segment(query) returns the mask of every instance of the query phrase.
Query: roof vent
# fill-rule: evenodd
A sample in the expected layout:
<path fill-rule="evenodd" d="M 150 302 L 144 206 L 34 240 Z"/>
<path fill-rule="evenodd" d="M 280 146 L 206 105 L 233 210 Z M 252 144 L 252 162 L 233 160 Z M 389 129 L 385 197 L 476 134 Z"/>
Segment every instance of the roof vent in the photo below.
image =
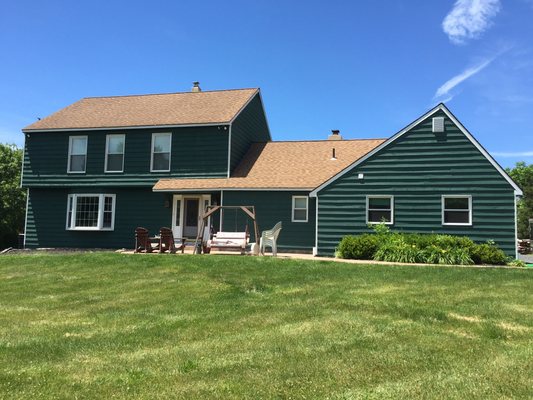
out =
<path fill-rule="evenodd" d="M 334 130 L 330 131 L 332 132 L 330 136 L 329 134 L 328 140 L 342 140 L 342 136 L 340 135 L 340 131 L 338 130 Z"/>
<path fill-rule="evenodd" d="M 444 122 L 444 117 L 434 117 L 432 120 L 432 129 L 433 133 L 441 133 L 445 131 Z"/>
<path fill-rule="evenodd" d="M 336 152 L 335 148 L 332 148 L 332 156 L 330 160 L 337 160 L 336 156 Z"/>
<path fill-rule="evenodd" d="M 199 82 L 195 81 L 194 83 L 193 81 L 193 86 L 191 90 L 193 92 L 201 92 L 201 89 L 199 85 Z"/>

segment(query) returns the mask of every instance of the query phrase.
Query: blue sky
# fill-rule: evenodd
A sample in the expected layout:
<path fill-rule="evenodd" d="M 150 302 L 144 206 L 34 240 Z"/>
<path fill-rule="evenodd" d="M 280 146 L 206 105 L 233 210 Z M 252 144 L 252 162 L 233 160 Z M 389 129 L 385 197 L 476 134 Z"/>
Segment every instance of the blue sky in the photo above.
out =
<path fill-rule="evenodd" d="M 204 90 L 250 87 L 261 87 L 272 135 L 275 140 L 325 139 L 331 129 L 339 129 L 345 138 L 389 137 L 440 101 L 444 101 L 452 111 L 503 166 L 512 166 L 518 160 L 533 161 L 533 0 L 428 0 L 350 1 L 200 1 L 18 1 L 3 2 L 0 11 L 0 141 L 22 145 L 21 128 L 83 97 L 186 91 L 190 90 L 192 81 L 199 80 Z"/>

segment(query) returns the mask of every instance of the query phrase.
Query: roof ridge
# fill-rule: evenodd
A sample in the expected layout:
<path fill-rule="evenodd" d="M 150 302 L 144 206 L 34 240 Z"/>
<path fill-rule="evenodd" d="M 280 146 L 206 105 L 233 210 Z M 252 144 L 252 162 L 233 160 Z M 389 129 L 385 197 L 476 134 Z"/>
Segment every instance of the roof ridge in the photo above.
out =
<path fill-rule="evenodd" d="M 306 140 L 274 140 L 267 142 L 251 142 L 254 144 L 258 144 L 279 143 L 293 143 L 326 142 L 336 143 L 349 142 L 361 141 L 380 140 L 387 140 L 387 138 L 362 138 L 360 139 L 353 139 L 331 140 L 326 139 Z"/>
<path fill-rule="evenodd" d="M 252 90 L 259 91 L 260 90 L 259 86 L 254 88 L 248 88 L 228 89 L 208 90 L 197 92 L 186 91 L 180 92 L 156 93 L 137 94 L 123 95 L 101 96 L 91 96 L 83 97 L 82 100 L 87 99 L 117 98 L 132 97 L 155 96 L 160 96 L 182 94 L 197 94 L 218 92 L 241 91 L 248 90 Z"/>

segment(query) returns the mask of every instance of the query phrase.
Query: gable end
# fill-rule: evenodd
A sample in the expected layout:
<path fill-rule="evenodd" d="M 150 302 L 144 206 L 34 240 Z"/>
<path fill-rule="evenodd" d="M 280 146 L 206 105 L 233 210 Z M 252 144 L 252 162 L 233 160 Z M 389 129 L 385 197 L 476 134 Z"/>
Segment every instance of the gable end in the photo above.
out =
<path fill-rule="evenodd" d="M 494 159 L 459 121 L 443 103 L 441 103 L 401 130 L 379 146 L 374 149 L 337 174 L 326 181 L 316 188 L 310 193 L 310 197 L 317 197 L 318 193 L 333 182 L 353 169 L 391 144 L 428 118 L 441 111 L 453 122 L 466 137 L 509 184 L 514 190 L 517 196 L 523 195 L 522 191 L 518 186 Z"/>

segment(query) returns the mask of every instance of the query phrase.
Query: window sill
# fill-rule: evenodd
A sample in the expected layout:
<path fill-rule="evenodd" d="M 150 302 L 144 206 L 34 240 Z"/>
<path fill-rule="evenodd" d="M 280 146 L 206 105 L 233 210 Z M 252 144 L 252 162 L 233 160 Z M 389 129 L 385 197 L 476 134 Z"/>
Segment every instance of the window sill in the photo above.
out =
<path fill-rule="evenodd" d="M 113 228 L 95 228 L 85 227 L 81 228 L 81 227 L 79 228 L 68 228 L 65 230 L 70 231 L 91 231 L 95 232 L 104 231 L 112 231 L 115 229 Z"/>
<path fill-rule="evenodd" d="M 67 171 L 67 174 L 84 174 L 87 172 L 85 171 Z"/>
<path fill-rule="evenodd" d="M 375 222 L 367 221 L 367 226 L 368 224 L 373 225 L 383 224 L 388 225 L 394 225 L 394 222 L 381 222 L 383 221 Z"/>
<path fill-rule="evenodd" d="M 473 226 L 473 224 L 471 223 L 442 223 L 443 226 Z"/>

